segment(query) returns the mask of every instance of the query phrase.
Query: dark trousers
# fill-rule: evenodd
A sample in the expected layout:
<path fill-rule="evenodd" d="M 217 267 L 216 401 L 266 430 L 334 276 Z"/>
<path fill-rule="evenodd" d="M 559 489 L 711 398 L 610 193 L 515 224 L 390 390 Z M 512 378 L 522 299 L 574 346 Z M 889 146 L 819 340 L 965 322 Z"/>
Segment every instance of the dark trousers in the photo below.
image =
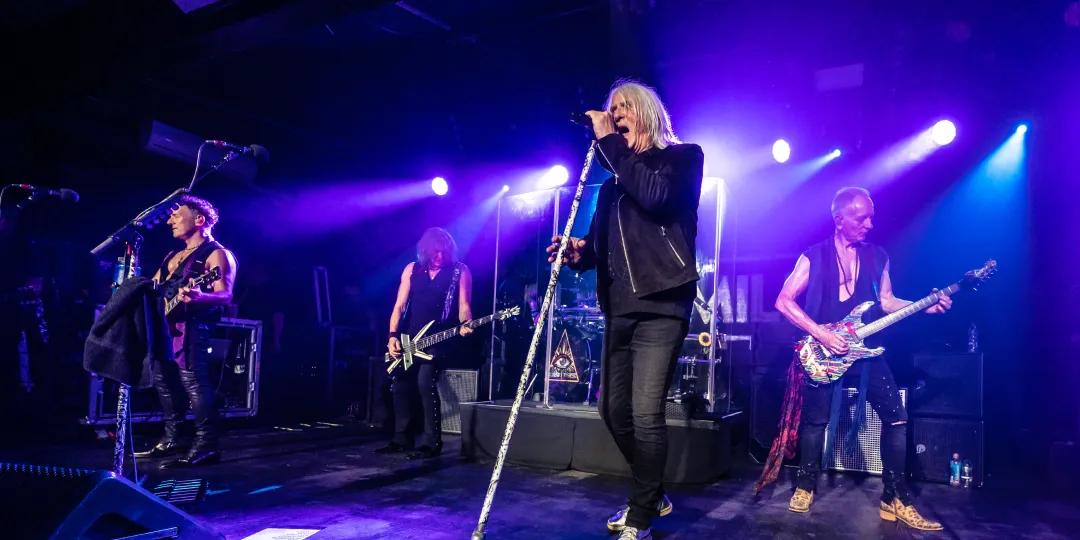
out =
<path fill-rule="evenodd" d="M 687 334 L 688 320 L 670 317 L 644 314 L 638 315 L 608 317 L 605 329 L 602 363 L 600 414 L 632 471 L 633 479 L 626 525 L 646 529 L 656 516 L 658 503 L 663 493 L 663 478 L 667 453 L 667 430 L 665 414 L 665 399 L 680 348 Z"/>
<path fill-rule="evenodd" d="M 797 486 L 808 491 L 814 491 L 820 469 L 825 430 L 829 418 L 835 384 L 857 387 L 863 370 L 869 370 L 867 402 L 877 414 L 882 424 L 880 447 L 883 466 L 884 493 L 882 499 L 889 503 L 900 489 L 906 495 L 903 484 L 906 467 L 906 452 L 907 414 L 902 402 L 892 373 L 884 359 L 879 357 L 857 361 L 841 379 L 831 384 L 815 386 L 806 385 L 803 390 L 804 399 L 799 432 L 800 468 L 797 474 Z M 838 433 L 838 437 L 846 437 L 847 433 Z"/>
<path fill-rule="evenodd" d="M 403 446 L 412 446 L 412 435 L 415 431 L 416 405 L 419 403 L 422 414 L 423 425 L 421 435 L 415 439 L 415 447 L 441 448 L 441 419 L 440 402 L 437 387 L 439 369 L 431 361 L 417 360 L 407 371 L 395 370 L 392 388 L 394 415 L 394 431 L 393 442 Z"/>
<path fill-rule="evenodd" d="M 197 326 L 189 324 L 185 347 L 186 365 L 192 369 L 185 369 L 173 361 L 160 361 L 154 374 L 154 386 L 157 391 L 162 408 L 165 427 L 165 440 L 176 441 L 179 425 L 186 415 L 185 400 L 189 404 L 194 417 L 195 438 L 192 446 L 196 449 L 215 450 L 218 444 L 217 414 L 210 374 L 210 362 L 208 350 L 210 346 L 210 328 L 205 325 Z"/>

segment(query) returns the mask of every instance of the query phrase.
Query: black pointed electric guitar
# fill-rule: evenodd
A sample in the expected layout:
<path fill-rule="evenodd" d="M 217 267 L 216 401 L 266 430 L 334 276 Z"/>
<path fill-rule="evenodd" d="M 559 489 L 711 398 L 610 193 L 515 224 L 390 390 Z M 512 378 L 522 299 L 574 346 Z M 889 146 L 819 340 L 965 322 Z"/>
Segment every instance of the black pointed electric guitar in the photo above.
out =
<path fill-rule="evenodd" d="M 166 318 L 170 318 L 174 311 L 182 304 L 179 293 L 179 289 L 185 286 L 192 288 L 200 287 L 205 284 L 214 282 L 221 279 L 221 274 L 220 267 L 214 267 L 208 271 L 198 275 L 188 281 L 186 285 L 182 285 L 181 281 L 168 282 L 162 286 L 163 295 L 165 299 L 165 308 L 164 310 Z"/>
<path fill-rule="evenodd" d="M 416 359 L 432 361 L 433 355 L 424 351 L 429 347 L 458 335 L 461 328 L 466 327 L 474 329 L 497 320 L 503 320 L 520 314 L 520 306 L 515 306 L 484 317 L 470 320 L 443 331 L 428 336 L 424 335 L 436 321 L 429 321 L 414 337 L 407 334 L 401 334 L 400 339 L 402 347 L 402 355 L 394 356 L 387 352 L 384 361 L 388 364 L 387 373 L 391 373 L 398 365 L 402 365 L 405 370 L 409 369 Z"/>

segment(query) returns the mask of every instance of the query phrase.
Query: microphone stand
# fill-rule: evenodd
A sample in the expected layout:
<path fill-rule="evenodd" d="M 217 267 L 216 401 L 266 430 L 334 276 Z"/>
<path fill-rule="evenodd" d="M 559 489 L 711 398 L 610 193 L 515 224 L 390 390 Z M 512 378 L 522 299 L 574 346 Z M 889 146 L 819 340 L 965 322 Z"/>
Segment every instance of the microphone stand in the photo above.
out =
<path fill-rule="evenodd" d="M 486 526 L 511 439 L 535 359 L 541 335 L 544 330 L 545 317 L 541 317 L 535 326 L 516 394 L 504 432 L 476 528 L 471 536 L 471 540 L 483 540 Z M 567 220 L 551 271 L 547 288 L 539 312 L 546 315 L 551 307 L 562 264 L 562 257 L 566 250 L 587 179 L 593 163 L 598 143 L 594 140 L 589 147 L 576 191 L 570 207 Z"/>
<path fill-rule="evenodd" d="M 117 259 L 112 287 L 114 294 L 123 282 L 140 274 L 139 254 L 144 238 L 143 233 L 166 220 L 181 197 L 190 193 L 197 182 L 217 171 L 224 165 L 240 155 L 230 150 L 221 160 L 201 175 L 194 176 L 188 187 L 182 187 L 175 190 L 159 202 L 145 209 L 91 250 L 91 254 L 98 257 L 117 246 L 123 246 L 123 255 Z M 117 401 L 117 427 L 113 458 L 113 473 L 120 477 L 124 477 L 124 463 L 127 441 L 131 437 L 130 408 L 130 386 L 120 382 Z M 198 163 L 204 144 L 199 148 L 196 166 L 196 174 L 198 170 Z M 133 469 L 136 475 L 138 469 Z"/>

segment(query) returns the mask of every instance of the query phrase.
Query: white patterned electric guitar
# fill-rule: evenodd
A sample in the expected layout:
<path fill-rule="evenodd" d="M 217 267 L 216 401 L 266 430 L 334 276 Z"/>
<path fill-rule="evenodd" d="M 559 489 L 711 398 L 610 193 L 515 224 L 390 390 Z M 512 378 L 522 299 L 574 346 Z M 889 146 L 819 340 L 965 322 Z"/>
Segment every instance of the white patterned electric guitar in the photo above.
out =
<path fill-rule="evenodd" d="M 941 290 L 937 293 L 933 293 L 899 310 L 867 324 L 862 323 L 862 315 L 876 303 L 871 301 L 860 303 L 843 320 L 824 326 L 832 333 L 841 337 L 847 342 L 849 349 L 846 355 L 836 355 L 811 336 L 806 336 L 795 345 L 800 364 L 813 382 L 825 384 L 830 383 L 840 378 L 856 360 L 882 355 L 884 351 L 884 347 L 867 348 L 863 342 L 866 338 L 914 314 L 922 311 L 937 303 L 939 292 L 950 296 L 962 288 L 975 289 L 995 273 L 997 265 L 996 261 L 990 259 L 982 268 L 967 272 L 961 280 Z"/>
<path fill-rule="evenodd" d="M 470 320 L 448 329 L 428 336 L 423 336 L 436 321 L 431 321 L 422 327 L 416 335 L 401 334 L 400 338 L 402 349 L 402 354 L 396 357 L 387 352 L 384 361 L 388 364 L 387 373 L 391 373 L 398 365 L 402 365 L 404 370 L 409 370 L 415 359 L 432 360 L 434 356 L 424 351 L 429 347 L 458 335 L 461 328 L 466 327 L 474 329 L 497 320 L 503 320 L 520 314 L 520 306 L 515 306 L 484 317 Z"/>

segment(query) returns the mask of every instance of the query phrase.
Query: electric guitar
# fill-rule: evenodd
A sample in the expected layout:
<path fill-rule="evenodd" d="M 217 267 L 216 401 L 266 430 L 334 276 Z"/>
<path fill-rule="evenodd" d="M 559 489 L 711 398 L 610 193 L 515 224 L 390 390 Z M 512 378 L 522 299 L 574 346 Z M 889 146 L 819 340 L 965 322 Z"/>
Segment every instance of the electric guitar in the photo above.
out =
<path fill-rule="evenodd" d="M 497 320 L 504 320 L 520 314 L 520 306 L 515 306 L 484 317 L 470 320 L 448 329 L 425 337 L 424 335 L 436 321 L 431 321 L 422 327 L 416 335 L 401 334 L 400 339 L 402 347 L 402 354 L 396 357 L 387 352 L 384 360 L 388 364 L 387 373 L 391 373 L 399 364 L 403 365 L 403 369 L 408 370 L 417 358 L 431 361 L 434 356 L 424 351 L 429 347 L 458 335 L 460 328 L 465 327 L 474 329 Z"/>
<path fill-rule="evenodd" d="M 180 299 L 179 291 L 182 282 L 174 281 L 168 282 L 162 286 L 163 294 L 165 298 L 165 307 L 164 311 L 167 318 L 182 303 Z M 221 279 L 221 272 L 219 267 L 215 267 L 210 270 L 196 276 L 188 281 L 189 288 L 195 288 Z"/>
<path fill-rule="evenodd" d="M 796 345 L 798 360 L 812 381 L 823 384 L 830 383 L 840 378 L 856 360 L 882 355 L 884 351 L 884 347 L 867 348 L 864 343 L 864 339 L 914 314 L 924 310 L 937 303 L 939 292 L 950 296 L 962 288 L 974 290 L 996 272 L 997 262 L 989 259 L 981 269 L 968 271 L 961 280 L 941 290 L 937 293 L 933 293 L 899 310 L 867 324 L 862 323 L 862 315 L 876 303 L 872 301 L 860 303 L 843 320 L 824 326 L 832 333 L 844 339 L 848 345 L 848 353 L 844 355 L 836 355 L 811 336 L 805 336 Z"/>

